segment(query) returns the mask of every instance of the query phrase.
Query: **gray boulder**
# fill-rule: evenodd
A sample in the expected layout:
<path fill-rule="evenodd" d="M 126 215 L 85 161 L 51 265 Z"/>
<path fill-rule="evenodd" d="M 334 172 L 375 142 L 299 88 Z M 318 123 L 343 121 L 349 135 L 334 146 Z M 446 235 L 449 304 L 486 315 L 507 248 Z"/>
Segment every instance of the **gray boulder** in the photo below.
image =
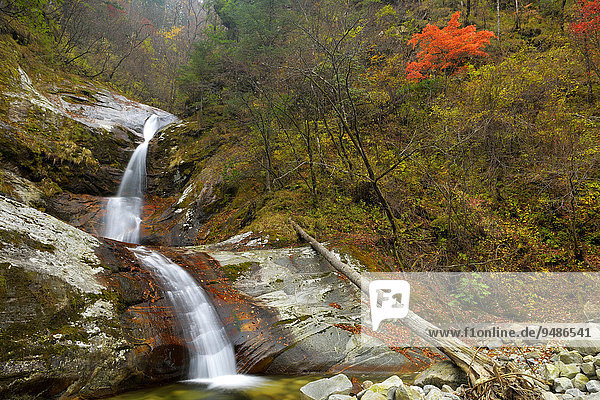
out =
<path fill-rule="evenodd" d="M 440 389 L 436 388 L 432 389 L 431 389 L 425 397 L 425 400 L 440 400 L 444 399 L 444 394 Z"/>
<path fill-rule="evenodd" d="M 380 393 L 377 393 L 370 390 L 367 390 L 363 395 L 361 398 L 361 400 L 388 400 L 386 396 Z"/>
<path fill-rule="evenodd" d="M 581 390 L 575 388 L 571 388 L 571 389 L 566 390 L 565 394 L 568 395 L 572 396 L 574 400 L 583 400 L 585 395 Z"/>
<path fill-rule="evenodd" d="M 417 390 L 418 387 L 414 386 L 408 387 L 404 385 L 400 385 L 395 391 L 394 400 L 423 400 L 424 398 L 422 391 Z"/>
<path fill-rule="evenodd" d="M 574 377 L 581 372 L 579 365 L 573 363 L 571 364 L 560 364 L 559 368 L 560 370 L 560 376 L 562 377 L 566 377 L 570 379 L 574 378 Z"/>
<path fill-rule="evenodd" d="M 591 380 L 586 383 L 586 391 L 588 391 L 590 393 L 595 393 L 600 392 L 600 381 L 596 380 Z"/>
<path fill-rule="evenodd" d="M 557 393 L 564 393 L 569 389 L 573 388 L 573 385 L 570 379 L 565 377 L 559 377 L 554 380 L 554 391 Z"/>
<path fill-rule="evenodd" d="M 467 377 L 464 372 L 450 361 L 443 361 L 433 365 L 429 368 L 418 375 L 415 380 L 415 385 L 423 386 L 428 385 L 433 385 L 437 387 L 441 387 L 445 384 L 456 387 L 467 381 Z"/>
<path fill-rule="evenodd" d="M 579 352 L 575 351 L 564 351 L 558 354 L 560 355 L 558 356 L 559 360 L 566 364 L 581 364 L 583 360 L 582 356 Z"/>
<path fill-rule="evenodd" d="M 542 393 L 542 399 L 545 400 L 558 400 L 558 397 L 553 393 L 549 391 L 546 391 Z"/>
<path fill-rule="evenodd" d="M 574 388 L 581 390 L 586 390 L 586 384 L 588 383 L 589 379 L 587 376 L 579 372 L 576 376 L 571 379 Z"/>
<path fill-rule="evenodd" d="M 305 385 L 300 389 L 301 395 L 301 399 L 306 400 L 327 400 L 332 395 L 337 394 L 348 395 L 352 387 L 352 384 L 349 378 L 343 374 L 339 374 L 330 378 L 326 378 L 311 382 Z M 369 400 L 363 398 L 364 400 Z"/>
<path fill-rule="evenodd" d="M 581 368 L 582 373 L 589 377 L 594 377 L 596 376 L 595 369 L 593 362 L 586 362 L 582 363 L 580 368 Z"/>
<path fill-rule="evenodd" d="M 353 399 L 353 396 L 341 394 L 334 394 L 330 396 L 329 396 L 328 400 L 349 400 Z"/>

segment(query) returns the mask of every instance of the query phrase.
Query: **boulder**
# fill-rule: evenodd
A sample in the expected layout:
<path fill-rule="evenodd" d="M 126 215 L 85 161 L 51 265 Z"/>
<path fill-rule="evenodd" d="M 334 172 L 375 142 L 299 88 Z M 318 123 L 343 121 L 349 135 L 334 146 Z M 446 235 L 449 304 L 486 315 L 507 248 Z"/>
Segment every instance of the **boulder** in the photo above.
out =
<path fill-rule="evenodd" d="M 562 377 L 566 377 L 570 379 L 574 378 L 575 376 L 581 372 L 579 365 L 575 364 L 560 364 L 559 368 L 560 370 L 560 376 Z"/>
<path fill-rule="evenodd" d="M 583 362 L 580 367 L 582 372 L 582 373 L 589 377 L 594 377 L 596 376 L 595 369 L 593 362 Z"/>
<path fill-rule="evenodd" d="M 586 386 L 586 391 L 590 393 L 595 393 L 600 392 L 600 381 L 595 379 L 587 382 L 585 386 Z"/>
<path fill-rule="evenodd" d="M 367 390 L 363 395 L 361 398 L 361 400 L 388 400 L 388 398 L 384 395 L 380 393 L 372 392 L 371 390 Z"/>
<path fill-rule="evenodd" d="M 589 382 L 589 378 L 585 375 L 579 372 L 576 376 L 571 379 L 574 388 L 575 388 L 582 391 L 587 389 L 586 388 L 586 384 Z"/>
<path fill-rule="evenodd" d="M 415 385 L 423 386 L 426 385 L 433 385 L 437 387 L 441 387 L 445 384 L 449 385 L 453 387 L 457 387 L 467 381 L 466 374 L 459 368 L 450 361 L 444 361 L 434 364 L 426 370 L 420 373 L 415 380 Z"/>
<path fill-rule="evenodd" d="M 422 391 L 417 390 L 418 386 L 412 386 L 408 387 L 404 385 L 400 385 L 396 390 L 394 395 L 393 400 L 423 400 L 424 398 Z"/>
<path fill-rule="evenodd" d="M 565 377 L 559 377 L 554 380 L 554 391 L 557 393 L 565 393 L 567 389 L 572 389 L 573 385 L 570 379 Z"/>
<path fill-rule="evenodd" d="M 559 357 L 558 357 L 560 361 L 566 364 L 581 364 L 583 359 L 582 355 L 579 352 L 575 351 L 563 351 L 559 353 Z"/>
<path fill-rule="evenodd" d="M 354 398 L 353 396 L 341 394 L 334 394 L 330 396 L 328 400 L 350 400 Z"/>
<path fill-rule="evenodd" d="M 551 383 L 557 378 L 560 376 L 560 371 L 558 367 L 552 364 L 544 364 L 542 371 L 542 376 L 543 378 Z"/>
<path fill-rule="evenodd" d="M 545 400 L 558 400 L 558 397 L 553 393 L 549 391 L 546 391 L 542 393 L 542 399 Z"/>
<path fill-rule="evenodd" d="M 348 395 L 352 387 L 352 382 L 345 374 L 339 374 L 330 378 L 326 378 L 311 382 L 303 386 L 300 390 L 302 399 L 307 400 L 327 400 L 332 395 L 337 394 Z"/>
<path fill-rule="evenodd" d="M 444 394 L 440 389 L 436 387 L 436 388 L 430 390 L 425 397 L 425 400 L 442 400 L 445 398 Z"/>
<path fill-rule="evenodd" d="M 403 382 L 397 375 L 393 375 L 382 382 L 373 384 L 369 389 L 369 390 L 377 393 L 386 394 L 391 387 L 396 387 L 403 386 Z"/>
<path fill-rule="evenodd" d="M 576 388 L 570 388 L 572 389 L 568 389 L 565 391 L 565 395 L 569 395 L 573 397 L 574 400 L 583 400 L 585 395 L 582 391 Z"/>

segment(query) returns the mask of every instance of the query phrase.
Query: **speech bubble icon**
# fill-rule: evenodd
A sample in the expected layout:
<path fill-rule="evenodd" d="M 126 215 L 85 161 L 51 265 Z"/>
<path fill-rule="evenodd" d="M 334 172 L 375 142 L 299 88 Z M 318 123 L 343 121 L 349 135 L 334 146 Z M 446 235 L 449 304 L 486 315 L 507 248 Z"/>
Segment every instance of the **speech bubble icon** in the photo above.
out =
<path fill-rule="evenodd" d="M 377 331 L 382 321 L 386 319 L 400 319 L 406 317 L 409 311 L 410 289 L 410 284 L 404 280 L 375 280 L 369 283 L 369 297 L 372 326 L 374 331 Z"/>

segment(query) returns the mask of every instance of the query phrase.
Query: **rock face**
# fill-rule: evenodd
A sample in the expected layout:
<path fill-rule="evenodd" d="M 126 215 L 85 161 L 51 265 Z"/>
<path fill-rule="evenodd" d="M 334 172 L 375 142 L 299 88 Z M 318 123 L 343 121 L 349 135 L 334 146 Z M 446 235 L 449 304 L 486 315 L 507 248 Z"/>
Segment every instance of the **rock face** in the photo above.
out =
<path fill-rule="evenodd" d="M 122 243 L 98 239 L 48 215 L 10 199 L 0 197 L 0 344 L 0 398 L 10 399 L 28 395 L 46 398 L 80 396 L 94 398 L 153 383 L 176 380 L 184 376 L 188 358 L 186 345 L 176 316 L 151 273 L 142 269 L 132 253 Z M 167 254 L 188 269 L 206 288 L 222 316 L 227 331 L 237 348 L 240 371 L 262 371 L 287 344 L 281 338 L 270 335 L 270 327 L 276 324 L 275 314 L 230 288 L 217 263 L 204 253 L 180 251 Z"/>
<path fill-rule="evenodd" d="M 111 300 L 96 278 L 104 269 L 95 252 L 101 243 L 93 237 L 47 215 L 0 196 L 0 286 L 1 308 L 0 333 L 2 352 L 0 356 L 0 397 L 9 398 L 23 394 L 34 394 L 45 398 L 78 392 L 83 388 L 103 387 L 127 370 L 130 345 L 123 339 L 117 313 L 117 304 Z"/>
<path fill-rule="evenodd" d="M 360 294 L 357 288 L 345 279 L 341 279 L 328 263 L 307 247 L 293 249 L 259 250 L 241 252 L 219 251 L 209 251 L 209 255 L 217 260 L 229 276 L 235 289 L 254 299 L 265 307 L 276 310 L 279 320 L 278 325 L 288 339 L 289 344 L 271 363 L 265 371 L 270 374 L 349 371 L 364 373 L 374 373 L 391 370 L 406 371 L 418 367 L 402 353 L 393 351 L 376 339 L 363 340 L 353 327 L 360 323 Z M 430 359 L 421 354 L 423 363 L 429 363 Z M 415 354 L 413 360 L 418 360 L 419 355 Z"/>

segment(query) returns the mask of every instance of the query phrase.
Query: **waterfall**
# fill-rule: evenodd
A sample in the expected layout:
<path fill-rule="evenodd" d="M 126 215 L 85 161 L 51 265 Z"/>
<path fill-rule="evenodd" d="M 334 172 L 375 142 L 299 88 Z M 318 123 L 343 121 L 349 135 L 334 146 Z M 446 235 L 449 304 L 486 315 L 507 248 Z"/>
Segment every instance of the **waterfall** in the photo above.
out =
<path fill-rule="evenodd" d="M 145 266 L 154 271 L 162 284 L 166 295 L 175 308 L 179 321 L 184 329 L 184 337 L 191 351 L 188 375 L 190 379 L 214 378 L 225 375 L 236 375 L 236 366 L 233 348 L 221 324 L 214 308 L 204 292 L 189 273 L 179 266 L 160 254 L 141 247 L 133 250 L 136 256 Z"/>
<path fill-rule="evenodd" d="M 146 121 L 143 130 L 144 142 L 136 148 L 130 160 L 124 173 L 116 196 L 109 199 L 106 206 L 105 229 L 104 237 L 130 243 L 139 243 L 140 237 L 140 233 L 141 215 L 143 203 L 144 190 L 146 185 L 146 158 L 148 146 L 150 141 L 161 126 L 160 121 L 157 115 L 153 114 Z"/>
<path fill-rule="evenodd" d="M 203 290 L 189 273 L 159 253 L 140 247 L 131 249 L 142 264 L 155 273 L 163 288 L 168 299 L 172 303 L 190 350 L 189 379 L 200 382 L 208 381 L 212 386 L 228 386 L 253 385 L 257 383 L 257 379 L 236 375 L 236 365 L 233 348 L 229 340 L 214 308 Z M 129 243 L 139 243 L 141 218 L 146 177 L 146 156 L 149 143 L 161 126 L 159 118 L 154 114 L 146 120 L 143 132 L 144 142 L 136 148 L 128 164 L 118 190 L 117 196 L 109 199 L 106 206 L 105 237 Z"/>

